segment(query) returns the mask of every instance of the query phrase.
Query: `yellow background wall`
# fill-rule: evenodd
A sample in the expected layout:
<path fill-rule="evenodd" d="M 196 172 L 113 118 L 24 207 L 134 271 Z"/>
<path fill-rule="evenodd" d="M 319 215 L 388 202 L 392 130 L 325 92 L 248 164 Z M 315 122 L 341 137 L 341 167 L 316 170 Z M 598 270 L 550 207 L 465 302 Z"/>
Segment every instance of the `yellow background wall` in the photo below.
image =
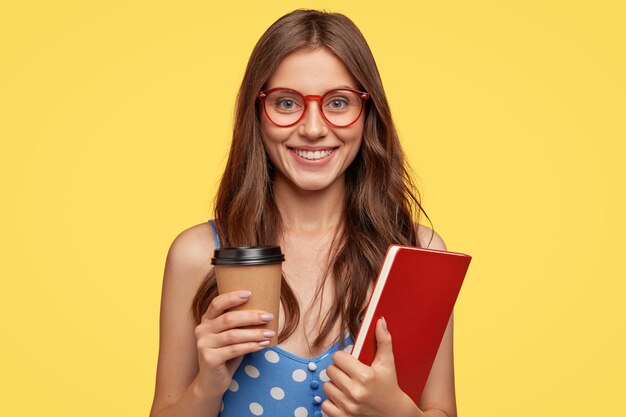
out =
<path fill-rule="evenodd" d="M 470 253 L 474 258 L 455 308 L 455 367 L 459 415 L 465 417 L 500 417 L 617 415 L 623 407 L 626 343 L 624 249 L 625 111 L 624 2 L 519 1 L 397 2 L 329 1 L 236 1 L 217 4 L 206 1 L 155 2 L 126 0 L 102 2 L 1 2 L 0 7 L 0 234 L 0 374 L 0 416 L 147 416 L 152 401 L 158 344 L 158 318 L 163 267 L 168 246 L 181 230 L 211 218 L 212 201 L 228 148 L 234 98 L 254 43 L 274 20 L 300 6 L 345 13 L 362 29 L 375 55 L 402 140 L 421 186 L 424 206 L 450 250 Z"/>

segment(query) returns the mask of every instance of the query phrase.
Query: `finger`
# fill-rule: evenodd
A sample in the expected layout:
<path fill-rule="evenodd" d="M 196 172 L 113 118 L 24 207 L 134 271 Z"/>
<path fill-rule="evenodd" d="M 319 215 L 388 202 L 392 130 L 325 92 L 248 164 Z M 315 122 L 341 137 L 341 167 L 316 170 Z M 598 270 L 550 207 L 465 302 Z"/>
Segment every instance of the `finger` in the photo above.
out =
<path fill-rule="evenodd" d="M 350 387 L 354 385 L 353 381 L 352 381 L 348 375 L 335 365 L 331 364 L 326 368 L 326 372 L 328 376 L 332 381 L 341 391 L 346 392 L 350 392 Z"/>
<path fill-rule="evenodd" d="M 224 363 L 229 360 L 233 359 L 246 354 L 260 350 L 266 347 L 268 344 L 261 344 L 261 342 L 245 342 L 247 343 L 242 343 L 230 345 L 215 349 L 211 349 L 211 354 L 215 356 L 216 360 L 220 363 Z"/>
<path fill-rule="evenodd" d="M 232 329 L 216 334 L 211 338 L 208 347 L 215 348 L 219 348 L 230 345 L 249 342 L 259 342 L 265 340 L 269 340 L 276 335 L 276 332 L 266 329 Z"/>
<path fill-rule="evenodd" d="M 344 415 L 334 402 L 333 404 L 332 400 L 328 399 L 327 399 L 322 404 L 321 408 L 324 413 L 330 417 L 340 417 Z"/>
<path fill-rule="evenodd" d="M 229 308 L 243 304 L 248 300 L 251 294 L 250 291 L 234 291 L 222 294 L 221 294 L 213 298 L 206 311 L 202 316 L 202 320 L 207 319 L 214 319 L 224 313 Z"/>
<path fill-rule="evenodd" d="M 373 366 L 382 363 L 394 363 L 394 358 L 392 346 L 392 338 L 390 333 L 387 327 L 385 319 L 382 316 L 378 321 L 375 330 L 375 334 L 377 342 L 377 347 L 375 357 L 372 363 Z"/>
<path fill-rule="evenodd" d="M 265 324 L 273 320 L 274 318 L 273 314 L 258 310 L 238 310 L 224 313 L 214 320 L 211 324 L 211 328 L 214 333 L 219 333 L 230 329 L 243 327 L 253 325 L 258 325 Z"/>
<path fill-rule="evenodd" d="M 341 412 L 341 410 L 347 410 L 350 406 L 352 404 L 352 400 L 347 397 L 331 380 L 323 385 L 323 390 L 326 394 L 328 398 L 333 404 L 337 409 L 337 411 Z"/>
<path fill-rule="evenodd" d="M 364 364 L 354 357 L 349 353 L 340 350 L 334 353 L 332 357 L 335 366 L 336 366 L 340 369 L 351 378 L 361 381 L 368 376 L 371 371 L 370 367 Z"/>

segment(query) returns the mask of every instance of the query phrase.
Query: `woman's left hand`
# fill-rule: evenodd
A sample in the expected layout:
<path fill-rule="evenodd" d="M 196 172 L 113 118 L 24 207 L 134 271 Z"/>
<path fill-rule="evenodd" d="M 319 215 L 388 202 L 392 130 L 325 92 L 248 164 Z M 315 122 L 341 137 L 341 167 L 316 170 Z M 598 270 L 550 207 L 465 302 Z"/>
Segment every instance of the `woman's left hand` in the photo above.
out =
<path fill-rule="evenodd" d="M 419 413 L 417 407 L 410 398 L 398 387 L 390 333 L 383 324 L 383 319 L 379 319 L 375 331 L 377 342 L 377 351 L 371 366 L 367 366 L 347 352 L 339 351 L 332 355 L 334 364 L 329 365 L 325 371 L 331 380 L 323 384 L 323 390 L 329 398 L 322 403 L 322 410 L 330 417 L 367 416 L 385 417 L 389 416 L 400 417 L 399 411 L 414 408 L 414 412 Z"/>

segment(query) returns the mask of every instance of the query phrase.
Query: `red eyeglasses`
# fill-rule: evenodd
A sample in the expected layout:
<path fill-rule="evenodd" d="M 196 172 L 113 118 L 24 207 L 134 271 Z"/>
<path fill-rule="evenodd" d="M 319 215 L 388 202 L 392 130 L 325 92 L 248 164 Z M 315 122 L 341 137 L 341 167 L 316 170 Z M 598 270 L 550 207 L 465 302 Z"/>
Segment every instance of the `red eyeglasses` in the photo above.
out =
<path fill-rule="evenodd" d="M 297 91 L 289 88 L 278 87 L 258 92 L 258 96 L 262 103 L 265 114 L 272 123 L 281 127 L 289 127 L 295 125 L 304 117 L 307 107 L 305 103 L 309 100 L 314 100 L 318 102 L 321 113 L 325 121 L 333 127 L 347 127 L 355 123 L 359 118 L 363 110 L 365 102 L 370 97 L 370 93 L 344 88 L 331 90 L 322 95 L 304 95 Z"/>

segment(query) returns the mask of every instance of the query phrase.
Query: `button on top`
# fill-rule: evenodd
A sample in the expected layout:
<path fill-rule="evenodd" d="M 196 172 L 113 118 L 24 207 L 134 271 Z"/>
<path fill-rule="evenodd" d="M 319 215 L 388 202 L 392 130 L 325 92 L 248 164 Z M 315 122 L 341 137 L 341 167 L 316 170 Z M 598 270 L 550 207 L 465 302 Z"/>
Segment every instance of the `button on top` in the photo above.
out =
<path fill-rule="evenodd" d="M 314 379 L 311 383 L 311 388 L 315 389 L 319 388 L 319 381 L 315 380 Z"/>
<path fill-rule="evenodd" d="M 311 362 L 309 362 L 308 365 L 308 369 L 311 371 L 315 371 L 317 369 L 317 365 L 315 363 Z"/>

